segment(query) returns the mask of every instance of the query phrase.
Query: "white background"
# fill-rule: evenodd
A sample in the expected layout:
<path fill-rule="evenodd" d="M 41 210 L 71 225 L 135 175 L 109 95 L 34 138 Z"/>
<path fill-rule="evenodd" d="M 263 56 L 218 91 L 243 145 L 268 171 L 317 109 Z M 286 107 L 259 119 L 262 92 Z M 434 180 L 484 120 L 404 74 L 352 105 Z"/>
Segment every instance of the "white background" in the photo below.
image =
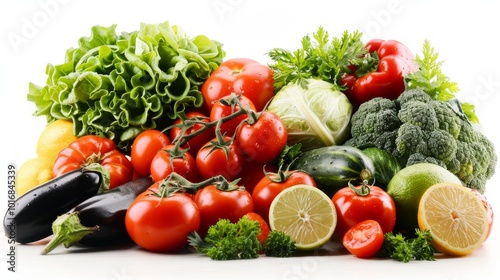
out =
<path fill-rule="evenodd" d="M 401 41 L 416 53 L 420 53 L 423 41 L 428 38 L 444 62 L 444 72 L 461 87 L 460 98 L 474 103 L 486 135 L 500 148 L 500 140 L 497 131 L 499 117 L 498 100 L 500 85 L 498 46 L 498 28 L 500 20 L 492 1 L 413 1 L 391 0 L 363 1 L 278 1 L 266 0 L 142 1 L 83 1 L 32 0 L 26 1 L 0 1 L 1 64 L 0 109 L 2 127 L 0 197 L 2 218 L 6 208 L 7 163 L 13 163 L 19 166 L 26 160 L 35 156 L 36 141 L 45 124 L 44 118 L 31 116 L 36 106 L 26 100 L 29 82 L 43 86 L 46 78 L 45 69 L 46 63 L 59 64 L 63 62 L 66 49 L 74 47 L 81 36 L 89 36 L 91 26 L 118 24 L 117 32 L 137 30 L 141 22 L 158 23 L 165 21 L 181 26 L 190 36 L 202 34 L 223 43 L 227 58 L 240 57 L 252 58 L 263 63 L 271 62 L 265 54 L 272 48 L 279 47 L 294 50 L 299 47 L 301 36 L 314 33 L 321 24 L 332 36 L 340 36 L 344 30 L 364 32 L 366 41 L 371 38 L 394 39 Z M 7 272 L 7 240 L 2 236 L 0 247 L 0 275 L 15 279 L 29 277 L 39 279 L 170 279 L 174 274 L 183 277 L 198 275 L 204 279 L 317 279 L 321 278 L 342 279 L 350 278 L 393 279 L 463 279 L 495 277 L 500 261 L 500 226 L 496 222 L 491 236 L 481 248 L 465 258 L 441 258 L 434 262 L 413 262 L 405 264 L 388 260 L 360 260 L 348 255 L 313 256 L 288 259 L 261 258 L 253 260 L 218 262 L 194 255 L 170 255 L 154 254 L 135 249 L 104 252 L 59 249 L 49 256 L 38 256 L 40 246 L 17 246 L 17 273 Z M 486 195 L 495 209 L 500 209 L 499 175 L 495 175 L 488 183 Z"/>

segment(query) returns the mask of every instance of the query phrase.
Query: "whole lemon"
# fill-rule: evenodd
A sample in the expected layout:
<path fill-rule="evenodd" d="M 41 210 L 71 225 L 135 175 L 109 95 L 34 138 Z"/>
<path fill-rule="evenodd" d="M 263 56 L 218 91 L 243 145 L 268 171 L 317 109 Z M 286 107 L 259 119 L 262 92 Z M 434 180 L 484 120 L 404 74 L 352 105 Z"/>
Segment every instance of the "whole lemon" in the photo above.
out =
<path fill-rule="evenodd" d="M 418 163 L 404 168 L 397 172 L 389 182 L 386 190 L 388 194 L 392 196 L 396 206 L 396 221 L 395 230 L 408 233 L 413 234 L 418 227 L 418 209 L 420 200 L 424 192 L 433 185 L 439 183 L 449 183 L 462 184 L 458 177 L 446 169 L 438 165 L 430 163 Z"/>
<path fill-rule="evenodd" d="M 54 161 L 48 158 L 39 157 L 28 160 L 21 165 L 18 170 L 15 182 L 16 195 L 20 196 L 32 189 L 52 179 L 53 177 L 52 168 Z"/>
<path fill-rule="evenodd" d="M 73 122 L 68 120 L 55 120 L 47 125 L 40 135 L 38 139 L 36 150 L 38 157 L 51 159 L 54 162 L 59 152 L 64 148 L 77 139 L 73 132 Z"/>

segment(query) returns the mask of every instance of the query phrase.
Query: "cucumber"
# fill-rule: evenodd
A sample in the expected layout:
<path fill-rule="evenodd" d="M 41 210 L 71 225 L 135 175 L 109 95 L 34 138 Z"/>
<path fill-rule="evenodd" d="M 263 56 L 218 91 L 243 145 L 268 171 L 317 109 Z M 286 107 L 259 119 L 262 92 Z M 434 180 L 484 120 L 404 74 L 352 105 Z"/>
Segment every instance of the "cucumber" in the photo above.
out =
<path fill-rule="evenodd" d="M 317 187 L 330 197 L 331 197 L 340 189 L 348 186 L 348 181 L 353 181 L 354 184 L 359 183 L 360 174 L 362 170 L 367 169 L 371 174 L 375 174 L 375 168 L 372 160 L 365 155 L 360 149 L 349 146 L 328 146 L 307 151 L 300 153 L 292 165 L 293 170 L 302 170 L 311 176 L 316 181 Z"/>
<path fill-rule="evenodd" d="M 401 166 L 397 158 L 392 155 L 386 151 L 377 147 L 369 147 L 367 148 L 362 148 L 362 152 L 371 159 L 375 167 L 375 175 L 374 173 L 375 180 L 374 184 L 381 188 L 385 190 L 389 182 L 392 178 L 401 168 Z"/>

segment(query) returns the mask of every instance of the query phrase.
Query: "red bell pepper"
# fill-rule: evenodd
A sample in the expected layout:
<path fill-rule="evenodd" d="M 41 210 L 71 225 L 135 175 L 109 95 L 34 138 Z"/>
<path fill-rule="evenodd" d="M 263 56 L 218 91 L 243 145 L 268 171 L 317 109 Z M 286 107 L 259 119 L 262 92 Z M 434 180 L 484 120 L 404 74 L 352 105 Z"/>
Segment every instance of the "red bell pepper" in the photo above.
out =
<path fill-rule="evenodd" d="M 392 100 L 397 98 L 405 89 L 404 76 L 419 69 L 415 61 L 415 57 L 411 51 L 403 44 L 394 40 L 390 40 L 372 39 L 364 46 L 369 50 L 365 56 L 362 64 L 357 67 L 351 67 L 351 73 L 345 74 L 342 78 L 342 82 L 347 88 L 345 93 L 355 108 L 359 107 L 360 104 L 376 97 L 384 97 Z"/>

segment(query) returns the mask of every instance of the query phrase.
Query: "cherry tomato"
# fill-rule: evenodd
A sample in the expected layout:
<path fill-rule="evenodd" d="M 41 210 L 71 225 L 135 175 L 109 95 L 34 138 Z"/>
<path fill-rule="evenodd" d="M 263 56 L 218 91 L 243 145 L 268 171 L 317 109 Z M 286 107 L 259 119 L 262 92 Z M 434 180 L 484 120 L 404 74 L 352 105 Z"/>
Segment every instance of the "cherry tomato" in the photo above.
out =
<path fill-rule="evenodd" d="M 206 143 L 215 137 L 215 128 L 211 128 L 201 133 L 193 138 L 188 140 L 186 144 L 181 147 L 185 149 L 189 149 L 188 152 L 194 157 L 195 157 L 200 148 Z M 200 112 L 196 111 L 191 111 L 186 114 L 186 119 L 198 119 L 203 122 L 210 123 L 210 118 L 204 114 Z M 204 127 L 202 124 L 194 124 L 186 130 L 184 135 L 186 136 L 196 132 Z M 178 134 L 182 133 L 182 129 L 176 126 L 169 130 L 169 134 L 171 139 L 175 139 L 181 136 Z M 174 125 L 178 125 L 182 123 L 182 119 L 179 118 L 174 121 Z M 182 139 L 181 137 L 176 141 L 181 141 Z"/>
<path fill-rule="evenodd" d="M 133 176 L 133 168 L 128 158 L 118 150 L 114 142 L 110 139 L 93 135 L 87 135 L 79 138 L 60 151 L 53 166 L 53 173 L 55 177 L 76 169 L 84 167 L 94 163 L 100 164 L 110 172 L 110 189 L 121 185 L 131 180 Z"/>
<path fill-rule="evenodd" d="M 238 143 L 227 136 L 225 136 L 223 141 L 227 142 L 228 153 L 226 153 L 223 148 L 213 146 L 212 142 L 206 143 L 199 151 L 196 157 L 196 165 L 200 175 L 206 179 L 213 177 L 217 175 L 221 175 L 228 180 L 232 180 L 238 176 L 242 169 L 242 165 L 244 160 L 239 148 Z M 212 140 L 217 143 L 217 137 Z"/>
<path fill-rule="evenodd" d="M 335 206 L 337 213 L 337 219 L 336 232 L 342 236 L 352 227 L 360 222 L 371 219 L 377 221 L 380 225 L 384 233 L 391 232 L 395 226 L 396 218 L 396 209 L 395 204 L 391 196 L 382 189 L 376 186 L 370 186 L 364 183 L 359 186 L 345 187 L 339 190 L 333 195 L 332 200 Z"/>
<path fill-rule="evenodd" d="M 271 163 L 263 164 L 252 161 L 248 161 L 246 157 L 243 165 L 242 170 L 238 176 L 236 176 L 240 178 L 239 185 L 244 187 L 249 193 L 252 193 L 255 187 L 265 175 L 264 168 L 265 168 L 266 172 L 274 173 L 279 171 L 275 164 Z"/>
<path fill-rule="evenodd" d="M 270 230 L 269 226 L 263 218 L 258 214 L 254 212 L 251 212 L 244 215 L 245 216 L 249 218 L 250 220 L 259 222 L 260 228 L 260 232 L 257 236 L 257 237 L 260 242 L 262 247 L 263 247 L 265 243 L 270 232 Z"/>
<path fill-rule="evenodd" d="M 256 109 L 253 103 L 247 97 L 243 96 L 237 96 L 233 94 L 232 95 L 226 96 L 219 100 L 214 103 L 212 108 L 210 112 L 210 121 L 214 122 L 222 118 L 230 115 L 236 112 L 240 111 L 240 106 L 236 102 L 237 99 L 243 107 L 255 111 Z M 223 135 L 229 136 L 233 136 L 239 124 L 246 119 L 248 115 L 245 113 L 224 122 L 220 125 L 220 130 Z M 224 104 L 224 100 L 229 102 Z"/>
<path fill-rule="evenodd" d="M 161 131 L 153 129 L 149 129 L 142 132 L 134 139 L 131 149 L 131 155 L 130 153 L 131 161 L 132 165 L 138 177 L 145 177 L 150 175 L 150 170 L 151 162 L 154 157 L 161 148 L 171 143 L 169 137 Z"/>
<path fill-rule="evenodd" d="M 488 230 L 487 236 L 485 240 L 488 239 L 489 235 L 490 235 L 493 224 L 494 216 L 494 214 L 492 206 L 487 200 L 485 196 L 478 191 L 474 189 L 471 189 L 472 192 L 478 197 L 479 197 L 483 204 L 488 214 L 489 229 Z"/>
<path fill-rule="evenodd" d="M 375 255 L 381 248 L 383 244 L 384 240 L 384 233 L 380 225 L 377 221 L 373 220 L 365 220 L 355 225 L 348 230 L 342 239 L 342 243 L 347 250 L 352 254 L 360 258 L 369 258 Z"/>
<path fill-rule="evenodd" d="M 278 156 L 287 143 L 288 137 L 286 126 L 277 114 L 267 111 L 263 111 L 254 123 L 244 122 L 238 129 L 236 136 L 237 141 L 238 141 L 243 152 L 247 158 L 260 163 L 265 163 L 270 162 Z"/>
<path fill-rule="evenodd" d="M 188 180 L 192 182 L 197 182 L 201 179 L 197 169 L 195 159 L 187 152 L 181 152 L 180 156 L 175 154 L 179 151 L 173 152 L 171 151 L 175 150 L 175 145 L 170 144 L 166 146 L 159 150 L 153 159 L 150 167 L 151 177 L 154 182 L 157 182 L 164 179 L 173 172 L 175 172 L 183 176 Z"/>
<path fill-rule="evenodd" d="M 268 101 L 274 96 L 273 77 L 273 71 L 267 66 L 250 59 L 242 58 L 234 58 L 223 62 L 210 76 L 204 83 L 201 88 L 202 93 L 205 101 L 204 107 L 209 113 L 214 102 L 232 93 L 241 94 L 241 93 L 252 101 L 258 111 L 263 110 Z"/>
<path fill-rule="evenodd" d="M 258 214 L 269 224 L 269 211 L 271 203 L 278 194 L 285 189 L 298 184 L 304 184 L 316 187 L 316 184 L 313 178 L 305 172 L 293 170 L 295 171 L 282 171 L 282 174 L 278 173 L 269 173 L 260 180 L 253 190 L 252 197 L 254 203 L 255 211 Z"/>
<path fill-rule="evenodd" d="M 195 195 L 194 200 L 200 210 L 201 220 L 198 232 L 202 237 L 205 236 L 210 226 L 215 224 L 220 219 L 227 219 L 234 223 L 236 223 L 241 217 L 250 212 L 254 212 L 254 206 L 251 195 L 246 190 L 237 188 L 233 190 L 220 190 L 214 185 L 208 185 L 197 191 Z"/>
<path fill-rule="evenodd" d="M 189 233 L 198 230 L 200 223 L 200 213 L 197 206 L 191 198 L 181 193 L 173 194 L 167 197 L 162 197 L 152 193 L 151 191 L 145 191 L 148 192 L 138 196 L 131 204 L 126 212 L 125 221 L 126 229 L 132 240 L 139 246 L 147 250 L 158 252 L 173 252 L 183 247 L 187 242 L 187 237 Z"/>

